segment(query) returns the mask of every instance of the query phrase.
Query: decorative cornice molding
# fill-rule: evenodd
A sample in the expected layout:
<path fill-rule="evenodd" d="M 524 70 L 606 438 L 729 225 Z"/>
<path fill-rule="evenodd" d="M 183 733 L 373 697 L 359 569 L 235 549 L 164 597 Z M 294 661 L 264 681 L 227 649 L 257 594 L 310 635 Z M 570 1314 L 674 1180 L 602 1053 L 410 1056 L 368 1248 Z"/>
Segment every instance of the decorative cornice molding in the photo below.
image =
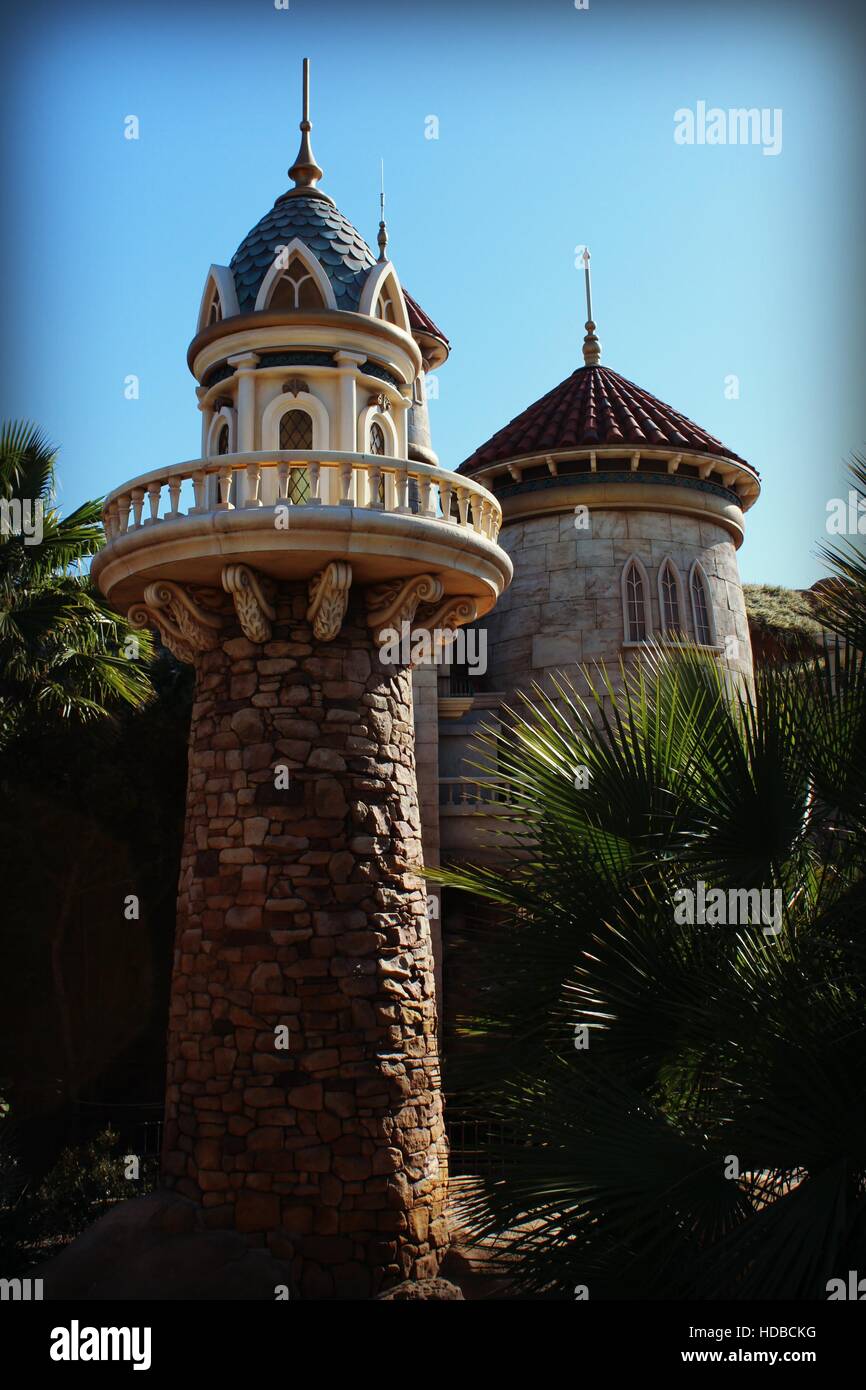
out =
<path fill-rule="evenodd" d="M 163 644 L 181 661 L 193 664 L 196 653 L 209 651 L 218 647 L 222 616 L 205 605 L 219 598 L 214 591 L 197 589 L 189 591 L 173 581 L 161 580 L 147 585 L 144 590 L 144 602 L 133 605 L 129 611 L 128 620 L 136 628 L 157 627 Z"/>
<path fill-rule="evenodd" d="M 237 616 L 244 634 L 250 641 L 261 644 L 270 640 L 272 631 L 271 622 L 276 618 L 276 611 L 266 595 L 261 576 L 249 566 L 242 564 L 226 565 L 222 572 L 222 584 L 225 591 L 231 595 Z"/>
<path fill-rule="evenodd" d="M 331 561 L 311 579 L 309 586 L 309 604 L 306 620 L 312 623 L 314 634 L 318 640 L 325 642 L 334 640 L 338 635 L 346 612 L 352 580 L 352 570 L 350 565 L 343 561 Z"/>
<path fill-rule="evenodd" d="M 367 624 L 375 630 L 377 641 L 381 640 L 381 632 L 388 628 L 400 628 L 403 622 L 413 623 L 419 604 L 432 605 L 441 600 L 443 593 L 443 583 L 436 575 L 415 575 L 407 580 L 395 579 L 367 588 Z"/>

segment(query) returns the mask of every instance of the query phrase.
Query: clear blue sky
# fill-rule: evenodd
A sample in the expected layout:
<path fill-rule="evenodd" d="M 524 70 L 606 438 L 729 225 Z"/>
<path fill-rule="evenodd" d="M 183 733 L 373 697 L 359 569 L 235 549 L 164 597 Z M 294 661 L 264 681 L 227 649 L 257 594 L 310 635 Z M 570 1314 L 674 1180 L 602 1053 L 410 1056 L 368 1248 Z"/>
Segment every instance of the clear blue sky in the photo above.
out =
<path fill-rule="evenodd" d="M 743 578 L 807 586 L 823 572 L 813 552 L 824 531 L 827 499 L 844 491 L 843 460 L 866 442 L 864 394 L 864 20 L 839 3 L 635 3 L 595 0 L 581 13 L 572 1 L 352 4 L 294 0 L 281 12 L 268 0 L 239 3 L 62 6 L 38 0 L 5 21 L 2 120 L 6 209 L 0 234 L 4 272 L 2 414 L 36 419 L 60 446 L 64 510 L 152 467 L 199 454 L 199 418 L 185 358 L 208 265 L 228 262 L 238 243 L 283 189 L 296 148 L 301 57 L 313 59 L 313 143 L 327 190 L 371 243 L 376 238 L 379 155 L 385 157 L 391 252 L 402 281 L 453 340 L 432 411 L 433 439 L 443 465 L 455 466 L 493 431 L 579 366 L 584 312 L 573 247 L 586 242 L 593 252 L 595 309 L 605 362 L 696 420 L 760 469 L 765 487 L 740 555 Z M 673 139 L 675 110 L 707 105 L 782 108 L 783 152 L 770 158 L 755 147 L 678 146 Z M 125 401 L 122 380 L 130 372 L 141 377 L 141 400 Z M 123 139 L 123 119 L 139 116 L 141 140 Z M 740 400 L 724 399 L 728 374 L 740 377 Z M 425 116 L 440 120 L 439 141 L 424 139 Z"/>

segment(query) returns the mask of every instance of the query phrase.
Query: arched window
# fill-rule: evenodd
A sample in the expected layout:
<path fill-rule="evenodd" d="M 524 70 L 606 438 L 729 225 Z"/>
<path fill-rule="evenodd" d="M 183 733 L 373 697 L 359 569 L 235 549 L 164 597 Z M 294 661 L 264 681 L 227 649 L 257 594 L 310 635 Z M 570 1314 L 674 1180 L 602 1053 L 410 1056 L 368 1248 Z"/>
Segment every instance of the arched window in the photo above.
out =
<path fill-rule="evenodd" d="M 216 451 L 218 455 L 227 455 L 230 451 L 230 443 L 229 428 L 228 421 L 220 427 L 217 439 L 217 449 Z"/>
<path fill-rule="evenodd" d="M 229 267 L 211 265 L 206 278 L 202 293 L 197 321 L 197 332 L 201 332 L 239 313 L 235 283 Z"/>
<path fill-rule="evenodd" d="M 279 425 L 279 448 L 288 452 L 313 449 L 313 420 L 306 410 L 290 409 L 282 415 Z M 305 468 L 292 468 L 289 475 L 288 486 L 288 500 L 295 504 L 300 504 L 306 501 L 310 495 L 309 471 Z"/>
<path fill-rule="evenodd" d="M 297 254 L 291 260 L 288 267 L 278 280 L 268 303 L 268 309 L 299 310 L 313 310 L 325 308 L 323 297 L 315 279 L 306 265 Z"/>
<path fill-rule="evenodd" d="M 622 592 L 625 640 L 630 643 L 637 643 L 647 641 L 651 634 L 648 587 L 646 572 L 641 563 L 634 556 L 625 566 L 622 577 Z"/>
<path fill-rule="evenodd" d="M 389 288 L 387 281 L 380 294 L 376 303 L 375 310 L 375 316 L 387 322 L 393 323 L 397 323 L 397 315 L 392 295 Z"/>
<path fill-rule="evenodd" d="M 667 559 L 663 562 L 659 575 L 659 599 L 662 630 L 667 637 L 676 638 L 682 635 L 683 629 L 681 609 L 679 577 L 671 560 Z"/>
<path fill-rule="evenodd" d="M 370 426 L 369 439 L 369 454 L 383 457 L 386 453 L 386 445 L 384 429 L 379 423 L 374 421 Z M 384 474 L 380 474 L 378 485 L 377 502 L 384 507 L 386 499 Z"/>
<path fill-rule="evenodd" d="M 699 563 L 695 562 L 692 568 L 690 579 L 690 591 L 695 640 L 700 645 L 714 645 L 714 630 L 711 605 L 706 577 Z"/>

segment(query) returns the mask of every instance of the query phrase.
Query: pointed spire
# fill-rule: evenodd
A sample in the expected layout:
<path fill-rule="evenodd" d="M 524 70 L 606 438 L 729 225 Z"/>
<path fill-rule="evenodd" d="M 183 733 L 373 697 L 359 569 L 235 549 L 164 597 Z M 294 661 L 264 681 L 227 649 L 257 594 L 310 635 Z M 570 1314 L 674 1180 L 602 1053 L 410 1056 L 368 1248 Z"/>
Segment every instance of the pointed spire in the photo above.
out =
<path fill-rule="evenodd" d="M 387 259 L 386 251 L 388 240 L 387 226 L 385 220 L 385 200 L 384 177 L 384 161 L 381 159 L 380 213 L 380 220 L 377 241 L 379 249 L 379 255 L 378 260 L 381 262 Z"/>
<path fill-rule="evenodd" d="M 333 200 L 315 186 L 324 174 L 314 157 L 309 136 L 312 126 L 309 116 L 309 75 L 310 63 L 308 58 L 303 59 L 303 92 L 302 119 L 300 123 L 301 140 L 298 154 L 294 163 L 288 172 L 295 186 L 282 197 L 302 196 L 319 198 L 333 205 Z"/>
<path fill-rule="evenodd" d="M 584 267 L 587 313 L 587 319 L 585 324 L 586 334 L 583 344 L 583 353 L 585 365 L 596 365 L 600 362 L 601 352 L 601 346 L 595 332 L 596 326 L 592 316 L 592 300 L 590 266 L 590 253 L 588 247 L 584 247 L 582 259 Z"/>

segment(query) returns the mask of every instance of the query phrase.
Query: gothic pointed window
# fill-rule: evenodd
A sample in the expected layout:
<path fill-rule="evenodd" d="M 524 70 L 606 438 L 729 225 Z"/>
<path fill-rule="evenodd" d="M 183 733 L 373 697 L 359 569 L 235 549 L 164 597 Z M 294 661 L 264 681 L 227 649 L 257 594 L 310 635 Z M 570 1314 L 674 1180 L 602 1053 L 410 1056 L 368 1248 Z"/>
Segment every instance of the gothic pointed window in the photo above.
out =
<path fill-rule="evenodd" d="M 384 456 L 386 452 L 385 434 L 383 428 L 379 423 L 374 421 L 370 426 L 369 439 L 369 453 L 378 456 Z M 384 474 L 380 474 L 378 485 L 377 500 L 380 505 L 385 506 L 385 479 Z"/>
<path fill-rule="evenodd" d="M 280 449 L 289 452 L 313 449 L 313 422 L 311 416 L 304 410 L 292 409 L 285 412 L 280 419 L 279 435 Z M 308 469 L 292 467 L 290 471 L 288 483 L 288 500 L 296 505 L 307 501 L 310 495 L 310 484 Z"/>
<path fill-rule="evenodd" d="M 392 323 L 396 323 L 396 313 L 392 297 L 386 286 L 381 292 L 376 304 L 376 316 L 384 321 Z"/>
<path fill-rule="evenodd" d="M 313 310 L 325 308 L 321 290 L 306 263 L 296 254 L 291 260 L 288 267 L 278 280 L 271 295 L 268 305 L 268 309 L 299 310 Z"/>
<path fill-rule="evenodd" d="M 700 645 L 712 645 L 714 638 L 711 611 L 706 579 L 700 565 L 696 563 L 693 567 L 690 579 L 691 602 L 695 636 L 695 641 Z"/>
<path fill-rule="evenodd" d="M 635 558 L 627 563 L 623 576 L 622 584 L 624 615 L 624 628 L 626 641 L 633 643 L 644 642 L 650 636 L 647 606 L 647 590 L 645 573 Z"/>
<path fill-rule="evenodd" d="M 214 289 L 207 316 L 207 326 L 210 326 L 221 321 L 222 317 L 221 305 L 218 293 Z"/>
<path fill-rule="evenodd" d="M 665 560 L 660 573 L 659 588 L 662 629 L 668 637 L 676 638 L 682 633 L 682 626 L 678 577 L 670 560 Z"/>

